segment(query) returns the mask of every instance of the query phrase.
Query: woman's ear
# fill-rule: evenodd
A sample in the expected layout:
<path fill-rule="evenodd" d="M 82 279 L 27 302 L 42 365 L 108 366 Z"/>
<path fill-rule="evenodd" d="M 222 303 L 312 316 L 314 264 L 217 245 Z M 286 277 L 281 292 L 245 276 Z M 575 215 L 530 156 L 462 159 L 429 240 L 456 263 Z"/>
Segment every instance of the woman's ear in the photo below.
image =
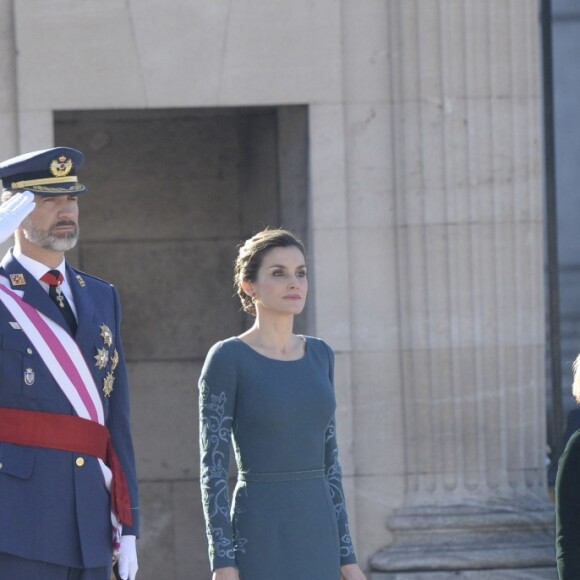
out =
<path fill-rule="evenodd" d="M 242 280 L 241 283 L 241 287 L 244 292 L 251 298 L 255 297 L 255 293 L 252 282 L 251 282 L 247 280 Z"/>

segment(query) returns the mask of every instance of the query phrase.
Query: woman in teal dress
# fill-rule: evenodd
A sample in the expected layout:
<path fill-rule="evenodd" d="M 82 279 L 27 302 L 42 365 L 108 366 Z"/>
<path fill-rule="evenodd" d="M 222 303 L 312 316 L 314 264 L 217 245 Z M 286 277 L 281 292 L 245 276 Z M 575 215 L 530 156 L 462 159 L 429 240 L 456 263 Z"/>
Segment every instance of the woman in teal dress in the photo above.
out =
<path fill-rule="evenodd" d="M 333 351 L 321 339 L 293 334 L 293 319 L 304 307 L 308 287 L 305 251 L 301 242 L 288 231 L 267 229 L 255 235 L 240 247 L 235 269 L 235 285 L 244 309 L 256 317 L 254 325 L 242 335 L 218 342 L 209 351 L 200 378 L 200 427 L 201 487 L 213 580 L 365 580 L 357 564 L 348 524 L 336 438 Z M 231 441 L 233 445 L 238 471 L 238 480 L 231 503 L 227 484 Z"/>

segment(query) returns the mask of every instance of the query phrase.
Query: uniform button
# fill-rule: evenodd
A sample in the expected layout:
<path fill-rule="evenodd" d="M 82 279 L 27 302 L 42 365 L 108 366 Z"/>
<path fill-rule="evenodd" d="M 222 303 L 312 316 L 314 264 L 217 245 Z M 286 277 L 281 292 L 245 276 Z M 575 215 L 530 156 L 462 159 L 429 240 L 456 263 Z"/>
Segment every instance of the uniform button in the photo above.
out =
<path fill-rule="evenodd" d="M 78 457 L 75 462 L 78 467 L 82 467 L 84 465 L 85 461 L 83 457 Z"/>
<path fill-rule="evenodd" d="M 32 348 L 28 347 L 26 350 L 27 354 L 32 355 L 33 353 L 33 352 Z"/>
<path fill-rule="evenodd" d="M 0 469 L 4 468 L 3 467 L 3 465 L 1 462 L 0 464 Z"/>

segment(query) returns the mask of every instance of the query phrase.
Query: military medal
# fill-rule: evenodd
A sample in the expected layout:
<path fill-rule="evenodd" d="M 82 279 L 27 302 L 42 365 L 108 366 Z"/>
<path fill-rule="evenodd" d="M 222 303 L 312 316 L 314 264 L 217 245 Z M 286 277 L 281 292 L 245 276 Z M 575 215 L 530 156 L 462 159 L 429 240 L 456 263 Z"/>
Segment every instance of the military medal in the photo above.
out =
<path fill-rule="evenodd" d="M 119 355 L 116 349 L 115 350 L 111 358 L 112 365 L 111 367 L 111 371 L 114 371 L 116 368 L 118 364 L 119 360 Z"/>
<path fill-rule="evenodd" d="M 94 357 L 96 360 L 96 364 L 97 368 L 102 369 L 106 366 L 109 360 L 109 356 L 108 351 L 103 348 L 98 348 L 97 353 Z"/>
<path fill-rule="evenodd" d="M 107 347 L 112 345 L 112 340 L 113 336 L 111 331 L 107 325 L 103 323 L 100 327 L 101 331 L 101 336 L 103 337 L 104 343 Z"/>
<path fill-rule="evenodd" d="M 30 368 L 26 368 L 24 375 L 24 381 L 27 386 L 31 386 L 34 384 L 35 380 L 35 374 L 33 369 L 29 367 Z"/>
<path fill-rule="evenodd" d="M 103 384 L 103 389 L 104 395 L 109 398 L 113 390 L 114 378 L 113 373 L 109 372 L 104 379 Z"/>
<path fill-rule="evenodd" d="M 65 308 L 64 297 L 59 284 L 55 289 L 56 291 L 56 299 L 60 308 Z"/>

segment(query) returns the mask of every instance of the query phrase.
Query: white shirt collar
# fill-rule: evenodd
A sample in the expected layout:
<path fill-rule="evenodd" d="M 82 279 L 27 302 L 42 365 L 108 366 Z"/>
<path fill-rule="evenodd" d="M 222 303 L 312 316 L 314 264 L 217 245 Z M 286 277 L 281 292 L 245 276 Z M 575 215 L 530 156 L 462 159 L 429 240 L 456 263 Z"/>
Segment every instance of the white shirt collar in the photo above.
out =
<path fill-rule="evenodd" d="M 18 249 L 14 248 L 13 253 L 14 258 L 27 270 L 39 281 L 42 276 L 50 269 L 45 265 L 25 255 Z M 66 274 L 65 259 L 63 258 L 62 262 L 54 269 L 61 272 L 66 281 Z"/>

